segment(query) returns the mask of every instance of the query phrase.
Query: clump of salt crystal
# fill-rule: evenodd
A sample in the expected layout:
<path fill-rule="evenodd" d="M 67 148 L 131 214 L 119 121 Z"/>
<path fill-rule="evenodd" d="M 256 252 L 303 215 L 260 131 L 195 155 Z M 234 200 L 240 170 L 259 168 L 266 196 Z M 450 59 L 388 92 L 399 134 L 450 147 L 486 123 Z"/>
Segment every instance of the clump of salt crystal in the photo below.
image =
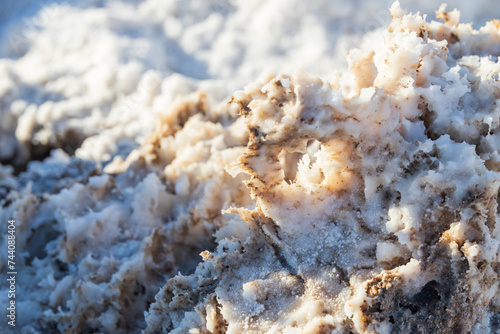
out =
<path fill-rule="evenodd" d="M 202 91 L 175 100 L 168 94 L 156 105 L 161 111 L 156 131 L 126 158 L 117 157 L 101 171 L 98 164 L 80 159 L 102 160 L 118 141 L 148 129 L 155 119 L 152 114 L 140 125 L 130 113 L 113 112 L 104 124 L 112 132 L 85 142 L 73 158 L 56 149 L 44 162 L 31 161 L 24 174 L 0 165 L 0 220 L 14 219 L 18 222 L 17 247 L 21 250 L 19 284 L 24 294 L 18 296 L 19 309 L 28 310 L 17 324 L 25 331 L 96 331 L 121 333 L 146 326 L 146 332 L 203 333 L 282 332 L 286 333 L 401 332 L 494 332 L 499 329 L 497 204 L 499 161 L 498 64 L 500 23 L 493 20 L 477 31 L 459 21 L 458 12 L 437 12 L 444 23 L 428 22 L 419 15 L 406 15 L 397 2 L 392 8 L 393 21 L 377 42 L 348 54 L 349 71 L 328 82 L 297 71 L 290 77 L 282 75 L 258 82 L 233 95 L 233 103 L 213 106 Z M 48 115 L 59 117 L 64 110 L 49 103 L 23 116 L 15 135 L 25 143 L 39 143 L 42 150 L 50 143 L 54 123 Z M 140 69 L 133 67 L 119 76 L 119 91 L 128 91 L 139 78 Z M 161 83 L 161 91 L 185 92 L 187 84 L 174 78 Z M 149 105 L 158 83 L 153 75 L 150 88 L 138 105 Z M 92 102 L 107 103 L 114 97 L 101 86 L 92 86 L 102 99 Z M 78 146 L 78 132 L 66 132 L 63 126 L 62 143 L 71 139 Z M 29 107 L 18 100 L 11 108 L 15 114 Z M 90 120 L 96 126 L 101 116 L 97 110 Z M 48 127 L 39 132 L 33 117 Z M 0 158 L 8 158 L 16 152 L 5 150 Z M 1 141 L 8 144 L 13 137 L 8 133 Z M 7 73 L 8 88 L 15 77 Z M 19 159 L 33 159 L 32 151 Z M 91 71 L 85 80 L 102 72 Z M 0 294 L 3 305 L 7 294 Z"/>
<path fill-rule="evenodd" d="M 247 333 L 342 333 L 347 331 L 373 333 L 426 332 L 455 333 L 497 331 L 500 305 L 497 295 L 499 281 L 499 229 L 497 225 L 497 200 L 500 183 L 498 162 L 500 113 L 497 104 L 500 94 L 498 55 L 500 48 L 500 23 L 493 21 L 478 30 L 459 22 L 459 12 L 446 13 L 442 7 L 437 14 L 445 23 L 427 22 L 423 16 L 406 14 L 397 2 L 391 8 L 392 22 L 384 33 L 383 43 L 366 50 L 356 50 L 349 54 L 349 72 L 341 74 L 336 82 L 327 82 L 298 71 L 289 77 L 283 75 L 250 85 L 245 90 L 234 95 L 233 102 L 238 103 L 250 133 L 250 139 L 245 153 L 226 169 L 234 176 L 245 174 L 251 178 L 245 182 L 255 202 L 255 208 L 234 207 L 225 212 L 236 214 L 249 226 L 250 234 L 246 239 L 228 238 L 221 240 L 213 253 L 203 252 L 204 260 L 193 275 L 173 277 L 160 291 L 148 314 L 146 332 Z"/>

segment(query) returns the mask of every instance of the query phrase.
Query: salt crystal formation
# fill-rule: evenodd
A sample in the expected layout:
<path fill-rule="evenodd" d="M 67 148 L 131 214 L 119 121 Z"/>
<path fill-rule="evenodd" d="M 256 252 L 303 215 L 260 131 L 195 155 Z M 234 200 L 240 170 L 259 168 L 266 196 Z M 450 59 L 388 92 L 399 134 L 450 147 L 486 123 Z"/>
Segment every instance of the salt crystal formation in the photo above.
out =
<path fill-rule="evenodd" d="M 146 333 L 347 333 L 488 333 L 498 331 L 499 235 L 497 221 L 499 125 L 500 113 L 496 104 L 500 94 L 498 54 L 500 50 L 500 21 L 489 22 L 478 31 L 458 22 L 458 12 L 438 13 L 445 23 L 427 23 L 422 16 L 405 15 L 396 2 L 391 9 L 393 18 L 379 45 L 371 50 L 354 51 L 349 56 L 350 73 L 342 74 L 335 82 L 326 82 L 297 71 L 292 77 L 278 76 L 263 84 L 251 85 L 232 97 L 239 104 L 250 133 L 248 149 L 228 170 L 234 177 L 243 174 L 251 177 L 246 183 L 256 204 L 254 208 L 233 208 L 227 211 L 237 215 L 248 224 L 250 236 L 246 239 L 228 238 L 220 241 L 215 252 L 203 252 L 204 260 L 192 276 L 175 276 L 162 288 L 148 314 Z"/>
<path fill-rule="evenodd" d="M 145 326 L 143 314 L 159 289 L 168 279 L 180 272 L 191 272 L 198 262 L 200 252 L 214 247 L 214 233 L 220 238 L 241 233 L 236 229 L 223 229 L 228 220 L 220 214 L 223 206 L 248 206 L 252 204 L 249 192 L 242 182 L 246 177 L 231 178 L 222 168 L 243 154 L 248 137 L 243 121 L 237 119 L 237 106 L 218 111 L 208 108 L 205 94 L 197 93 L 176 102 L 161 120 L 161 125 L 140 151 L 134 151 L 126 162 L 118 160 L 107 166 L 103 175 L 93 163 L 86 163 L 57 151 L 43 163 L 33 163 L 17 184 L 12 176 L 12 169 L 3 167 L 0 171 L 3 188 L 11 190 L 2 203 L 1 218 L 13 217 L 19 225 L 17 229 L 17 248 L 25 251 L 24 257 L 27 265 L 17 277 L 23 292 L 17 299 L 19 313 L 18 325 L 26 329 L 68 333 L 78 333 L 96 330 L 113 333 L 127 333 Z M 0 260 L 2 269 L 7 265 L 5 257 Z"/>
<path fill-rule="evenodd" d="M 500 177 L 500 112 L 496 105 L 500 92 L 498 56 L 500 52 L 500 21 L 491 21 L 477 31 L 469 24 L 459 24 L 459 12 L 438 11 L 439 22 L 428 22 L 421 15 L 406 15 L 397 2 L 391 7 L 392 22 L 379 38 L 348 55 L 349 69 L 328 82 L 297 70 L 292 76 L 279 75 L 235 93 L 229 103 L 213 106 L 202 91 L 180 98 L 162 114 L 158 126 L 144 144 L 125 159 L 116 158 L 102 170 L 97 164 L 54 151 L 45 162 L 31 162 L 26 172 L 15 177 L 13 168 L 0 165 L 0 220 L 15 219 L 19 223 L 17 241 L 26 263 L 18 277 L 23 293 L 17 300 L 19 309 L 31 310 L 19 317 L 19 326 L 26 332 L 99 332 L 125 333 L 145 328 L 144 333 L 493 333 L 500 331 L 499 229 L 496 225 Z M 0 257 L 0 269 L 5 271 L 6 257 Z M 1 293 L 0 304 L 5 305 L 6 294 Z"/>

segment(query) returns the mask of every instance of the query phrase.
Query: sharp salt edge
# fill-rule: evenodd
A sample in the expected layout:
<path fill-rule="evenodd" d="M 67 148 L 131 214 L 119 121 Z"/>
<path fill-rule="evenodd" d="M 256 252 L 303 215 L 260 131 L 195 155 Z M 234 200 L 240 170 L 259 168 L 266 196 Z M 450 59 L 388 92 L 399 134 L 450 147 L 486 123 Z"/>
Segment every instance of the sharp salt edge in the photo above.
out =
<path fill-rule="evenodd" d="M 19 325 L 24 333 L 48 332 L 81 333 L 91 332 L 124 333 L 142 330 L 148 333 L 496 333 L 500 328 L 498 193 L 500 185 L 500 112 L 496 103 L 500 96 L 499 68 L 500 21 L 492 20 L 476 31 L 471 24 L 460 24 L 458 11 L 446 12 L 444 6 L 436 13 L 441 22 L 428 22 L 425 16 L 406 14 L 397 1 L 391 6 L 391 25 L 347 55 L 348 70 L 336 72 L 328 81 L 298 70 L 290 75 L 270 76 L 239 91 L 223 103 L 214 104 L 202 89 L 174 100 L 160 113 L 156 128 L 125 158 L 117 156 L 103 168 L 97 162 L 55 150 L 42 162 L 31 161 L 21 174 L 6 164 L 0 168 L 0 219 L 14 218 L 18 222 L 17 245 L 24 263 L 17 278 L 23 292 L 18 299 Z M 31 159 L 29 148 L 16 160 Z M 6 268 L 6 258 L 0 258 L 0 268 Z M 0 303 L 5 304 L 6 294 L 0 294 Z"/>

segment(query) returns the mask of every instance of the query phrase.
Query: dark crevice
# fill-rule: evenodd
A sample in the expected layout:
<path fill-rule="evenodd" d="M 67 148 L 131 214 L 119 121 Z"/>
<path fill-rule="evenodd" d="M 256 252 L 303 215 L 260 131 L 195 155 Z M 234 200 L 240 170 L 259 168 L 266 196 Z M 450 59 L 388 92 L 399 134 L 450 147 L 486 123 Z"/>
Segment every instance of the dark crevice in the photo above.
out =
<path fill-rule="evenodd" d="M 65 133 L 58 135 L 55 143 L 49 144 L 39 144 L 31 142 L 26 144 L 24 146 L 27 151 L 27 156 L 21 156 L 21 148 L 18 148 L 16 155 L 7 159 L 0 159 L 0 164 L 13 166 L 14 170 L 14 175 L 17 176 L 26 171 L 30 162 L 35 161 L 42 161 L 49 157 L 53 149 L 61 149 L 69 156 L 74 156 L 75 152 L 82 144 L 85 139 L 85 137 L 79 134 L 73 129 L 69 129 Z"/>
<path fill-rule="evenodd" d="M 302 278 L 298 276 L 297 270 L 290 265 L 287 261 L 285 257 L 277 245 L 273 243 L 269 243 L 272 248 L 275 256 L 283 268 L 284 268 L 288 271 L 294 276 L 298 277 L 299 279 L 303 281 L 303 279 Z"/>
<path fill-rule="evenodd" d="M 222 313 L 222 306 L 219 302 L 217 297 L 215 296 L 214 295 L 214 299 L 216 306 L 216 317 L 218 325 L 215 333 L 213 334 L 225 334 L 227 331 L 228 325 L 229 325 L 227 321 L 224 317 Z"/>
<path fill-rule="evenodd" d="M 38 145 L 30 144 L 29 149 L 30 155 L 29 160 L 25 160 L 20 154 L 20 149 L 18 148 L 16 155 L 10 158 L 6 159 L 0 159 L 0 164 L 12 166 L 14 169 L 14 175 L 17 176 L 22 173 L 26 171 L 28 166 L 29 162 L 34 161 L 42 161 L 49 157 L 50 153 L 53 148 L 52 146 L 44 145 Z"/>
<path fill-rule="evenodd" d="M 438 303 L 442 299 L 438 292 L 439 284 L 434 280 L 427 283 L 418 293 L 414 295 L 409 304 L 401 306 L 410 310 L 412 314 L 416 314 L 423 308 L 429 309 L 433 309 Z"/>
<path fill-rule="evenodd" d="M 289 264 L 281 249 L 284 248 L 280 235 L 280 229 L 272 219 L 268 218 L 264 218 L 266 222 L 258 221 L 257 224 L 261 233 L 265 238 L 267 243 L 273 250 L 274 254 L 280 265 L 303 283 L 305 282 L 303 278 L 298 274 L 298 270 Z M 271 231 L 272 228 L 275 231 Z"/>
<path fill-rule="evenodd" d="M 434 121 L 436 118 L 436 112 L 429 109 L 427 103 L 423 103 L 425 104 L 420 104 L 418 108 L 422 111 L 422 114 L 420 118 L 423 122 L 425 127 L 425 135 L 429 138 L 433 140 L 439 139 L 438 138 L 442 135 L 437 133 L 432 129 L 432 125 Z"/>

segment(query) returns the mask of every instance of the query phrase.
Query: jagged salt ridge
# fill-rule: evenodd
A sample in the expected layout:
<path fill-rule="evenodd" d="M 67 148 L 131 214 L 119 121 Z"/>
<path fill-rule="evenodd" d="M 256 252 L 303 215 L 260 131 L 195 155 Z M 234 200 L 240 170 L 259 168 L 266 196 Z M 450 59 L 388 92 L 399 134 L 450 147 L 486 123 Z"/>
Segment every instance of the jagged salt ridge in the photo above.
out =
<path fill-rule="evenodd" d="M 500 95 L 497 54 L 500 50 L 500 21 L 492 21 L 477 31 L 466 24 L 459 24 L 459 12 L 437 11 L 444 23 L 428 22 L 420 15 L 406 15 L 397 2 L 391 8 L 393 20 L 383 35 L 383 42 L 370 49 L 352 51 L 348 58 L 350 71 L 329 82 L 297 72 L 290 77 L 281 76 L 253 85 L 233 95 L 233 101 L 239 104 L 250 133 L 247 151 L 227 169 L 234 175 L 247 174 L 251 179 L 245 182 L 256 203 L 255 209 L 231 208 L 251 228 L 248 239 L 229 238 L 219 242 L 217 250 L 203 253 L 204 261 L 191 276 L 177 275 L 162 288 L 148 314 L 146 333 L 352 333 L 493 333 L 498 330 L 499 236 L 497 201 L 500 182 L 497 159 L 500 112 L 496 103 Z"/>

